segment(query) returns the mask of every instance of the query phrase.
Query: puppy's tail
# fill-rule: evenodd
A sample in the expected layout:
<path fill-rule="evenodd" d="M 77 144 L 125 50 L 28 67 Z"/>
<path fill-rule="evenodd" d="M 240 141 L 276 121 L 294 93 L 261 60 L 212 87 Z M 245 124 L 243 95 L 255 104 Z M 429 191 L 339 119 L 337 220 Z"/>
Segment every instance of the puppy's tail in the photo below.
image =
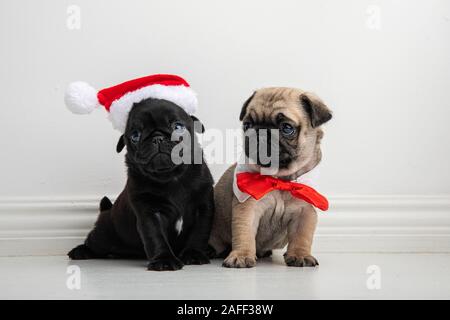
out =
<path fill-rule="evenodd" d="M 113 205 L 109 198 L 105 196 L 101 199 L 99 207 L 100 211 L 103 211 L 111 209 Z"/>

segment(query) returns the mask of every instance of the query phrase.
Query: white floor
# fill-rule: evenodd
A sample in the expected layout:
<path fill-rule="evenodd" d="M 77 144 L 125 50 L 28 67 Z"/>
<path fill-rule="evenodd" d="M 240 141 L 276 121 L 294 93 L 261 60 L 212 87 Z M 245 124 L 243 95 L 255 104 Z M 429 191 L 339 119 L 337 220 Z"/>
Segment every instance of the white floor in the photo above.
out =
<path fill-rule="evenodd" d="M 239 270 L 222 268 L 219 261 L 203 266 L 189 266 L 178 272 L 150 272 L 145 270 L 145 261 L 96 260 L 71 262 L 65 257 L 60 256 L 48 257 L 0 257 L 0 299 L 204 299 L 404 299 L 450 299 L 450 254 L 319 254 L 320 267 L 314 269 L 285 267 L 281 256 L 278 252 L 274 258 L 261 260 L 256 268 Z M 72 265 L 79 265 L 81 286 L 79 290 L 69 290 L 66 283 L 69 276 L 67 267 Z M 380 271 L 380 289 L 368 289 L 367 282 L 376 283 L 377 270 Z M 374 270 L 368 267 L 376 265 Z"/>

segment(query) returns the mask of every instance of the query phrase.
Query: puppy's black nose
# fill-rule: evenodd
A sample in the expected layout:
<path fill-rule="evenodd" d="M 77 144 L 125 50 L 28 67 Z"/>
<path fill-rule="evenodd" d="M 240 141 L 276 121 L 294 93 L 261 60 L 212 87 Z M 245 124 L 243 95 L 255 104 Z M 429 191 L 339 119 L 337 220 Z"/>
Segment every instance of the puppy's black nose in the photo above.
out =
<path fill-rule="evenodd" d="M 156 145 L 162 144 L 161 143 L 164 139 L 165 138 L 161 135 L 158 135 L 152 138 L 152 142 Z"/>

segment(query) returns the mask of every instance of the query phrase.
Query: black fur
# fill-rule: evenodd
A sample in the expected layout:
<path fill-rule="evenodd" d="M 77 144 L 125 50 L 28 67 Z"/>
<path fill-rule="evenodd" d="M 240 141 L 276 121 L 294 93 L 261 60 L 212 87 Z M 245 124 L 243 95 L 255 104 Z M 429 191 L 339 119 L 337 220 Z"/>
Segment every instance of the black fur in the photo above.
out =
<path fill-rule="evenodd" d="M 148 99 L 134 106 L 130 113 L 125 133 L 119 140 L 117 147 L 118 152 L 127 146 L 126 162 L 128 169 L 128 178 L 126 186 L 113 205 L 107 197 L 103 198 L 100 204 L 101 211 L 95 226 L 88 236 L 84 244 L 75 248 L 68 254 L 71 259 L 112 258 L 148 258 L 148 270 L 179 270 L 185 264 L 202 264 L 209 263 L 207 242 L 209 237 L 214 210 L 213 191 L 213 179 L 205 162 L 198 164 L 173 164 L 170 155 L 172 149 L 178 142 L 170 141 L 174 123 L 182 123 L 193 139 L 191 151 L 199 148 L 194 131 L 194 122 L 199 120 L 190 116 L 175 104 L 164 100 Z M 140 141 L 132 143 L 131 137 L 136 130 L 140 132 Z M 183 218 L 182 230 L 179 235 L 174 225 Z M 198 126 L 201 132 L 204 126 Z"/>
<path fill-rule="evenodd" d="M 113 205 L 109 198 L 105 196 L 101 199 L 99 208 L 100 212 L 103 211 L 111 209 Z"/>
<path fill-rule="evenodd" d="M 242 121 L 247 112 L 247 108 L 254 96 L 255 96 L 256 92 L 256 90 L 244 103 L 242 108 L 241 111 L 240 115 L 239 120 Z"/>

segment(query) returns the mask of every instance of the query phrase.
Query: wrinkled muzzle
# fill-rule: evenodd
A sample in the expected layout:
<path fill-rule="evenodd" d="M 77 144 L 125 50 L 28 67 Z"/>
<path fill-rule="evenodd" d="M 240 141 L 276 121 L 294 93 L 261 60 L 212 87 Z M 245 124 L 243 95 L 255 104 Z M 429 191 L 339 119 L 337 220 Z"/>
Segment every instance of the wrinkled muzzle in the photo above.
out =
<path fill-rule="evenodd" d="M 279 130 L 275 129 L 257 128 L 258 129 L 251 128 L 244 132 L 244 147 L 246 156 L 251 164 L 256 164 L 264 168 L 269 168 L 278 169 L 279 167 L 280 145 Z"/>
<path fill-rule="evenodd" d="M 146 139 L 147 141 L 143 144 L 137 149 L 134 157 L 137 164 L 141 166 L 144 171 L 156 172 L 172 170 L 176 165 L 172 162 L 171 155 L 172 150 L 176 143 L 172 141 L 167 137 L 161 134 L 156 134 Z"/>

